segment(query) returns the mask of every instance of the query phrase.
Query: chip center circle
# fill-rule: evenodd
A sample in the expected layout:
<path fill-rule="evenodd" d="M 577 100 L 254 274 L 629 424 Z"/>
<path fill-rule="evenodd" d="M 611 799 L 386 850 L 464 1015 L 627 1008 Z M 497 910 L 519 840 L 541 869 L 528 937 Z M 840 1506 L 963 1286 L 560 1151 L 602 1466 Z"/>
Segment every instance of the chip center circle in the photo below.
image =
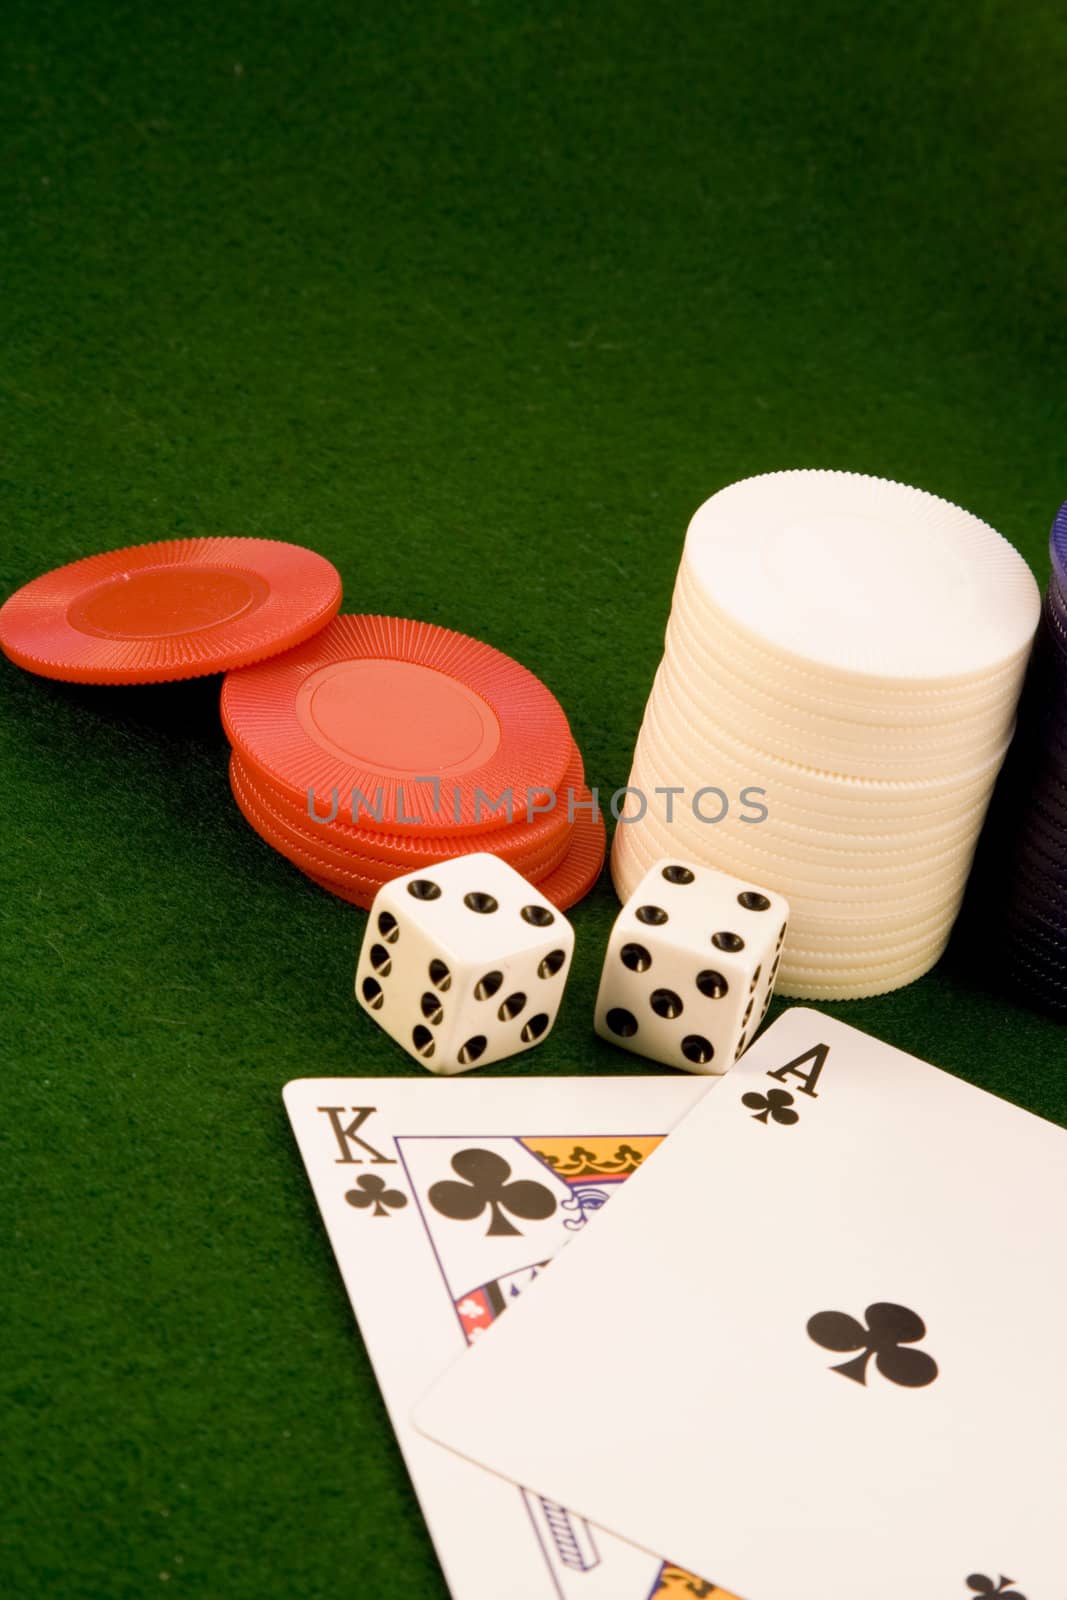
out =
<path fill-rule="evenodd" d="M 302 729 L 317 745 L 346 763 L 394 777 L 458 775 L 477 769 L 490 760 L 501 743 L 501 728 L 493 708 L 478 694 L 451 676 L 423 664 L 369 658 L 330 663 L 310 675 L 299 688 L 295 709 Z"/>
<path fill-rule="evenodd" d="M 270 595 L 269 585 L 255 573 L 222 568 L 163 566 L 119 574 L 78 597 L 67 610 L 69 625 L 86 634 L 117 639 L 160 639 L 199 632 L 230 621 L 258 607 Z"/>
<path fill-rule="evenodd" d="M 953 551 L 941 547 L 924 525 L 915 525 L 902 517 L 888 517 L 873 510 L 827 511 L 788 520 L 766 543 L 767 576 L 785 595 L 813 594 L 819 597 L 813 604 L 834 617 L 841 628 L 844 616 L 866 624 L 908 621 L 916 626 L 916 607 L 925 614 L 949 592 L 961 597 L 971 586 L 966 563 Z M 917 574 L 924 574 L 924 583 L 917 582 Z"/>

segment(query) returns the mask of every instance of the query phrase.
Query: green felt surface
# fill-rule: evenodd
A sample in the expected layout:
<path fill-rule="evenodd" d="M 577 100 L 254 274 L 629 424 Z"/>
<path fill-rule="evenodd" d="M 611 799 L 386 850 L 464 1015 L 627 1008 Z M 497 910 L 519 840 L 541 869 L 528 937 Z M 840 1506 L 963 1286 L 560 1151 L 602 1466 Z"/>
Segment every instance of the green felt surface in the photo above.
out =
<path fill-rule="evenodd" d="M 594 783 L 620 785 L 658 654 L 681 537 L 693 507 L 732 478 L 784 466 L 836 466 L 895 476 L 960 501 L 1006 532 L 1045 580 L 1047 524 L 1066 491 L 1066 41 L 1055 5 L 903 0 L 870 9 L 834 3 L 510 5 L 484 0 L 335 7 L 313 0 L 179 5 L 13 0 L 5 10 L 2 350 L 5 473 L 2 590 L 93 550 L 184 533 L 262 534 L 311 543 L 341 568 L 349 608 L 423 617 L 482 636 L 541 673 L 567 706 Z M 2 664 L 3 1176 L 15 1228 L 4 1280 L 14 1328 L 5 1362 L 3 1593 L 38 1600 L 135 1600 L 160 1593 L 241 1600 L 443 1596 L 443 1585 L 283 1117 L 280 1088 L 293 1075 L 414 1072 L 350 999 L 362 915 L 312 888 L 246 828 L 229 800 L 215 682 L 103 692 L 52 685 Z M 1045 1115 L 1067 1118 L 1067 1035 L 1005 999 L 960 960 L 899 994 L 839 1008 L 846 1019 Z M 642 1070 L 589 1032 L 600 952 L 615 906 L 607 884 L 577 911 L 577 966 L 559 1029 L 515 1074 Z"/>

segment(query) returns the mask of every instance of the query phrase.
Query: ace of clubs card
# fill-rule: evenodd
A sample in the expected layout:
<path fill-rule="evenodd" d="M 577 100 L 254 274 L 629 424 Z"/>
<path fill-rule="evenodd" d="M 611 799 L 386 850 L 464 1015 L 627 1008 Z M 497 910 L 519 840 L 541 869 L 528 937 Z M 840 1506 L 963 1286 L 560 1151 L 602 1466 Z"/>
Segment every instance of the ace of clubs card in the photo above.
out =
<path fill-rule="evenodd" d="M 345 1285 L 454 1600 L 623 1600 L 730 1600 L 714 1583 L 577 1518 L 545 1489 L 535 1493 L 473 1465 L 416 1432 L 410 1421 L 410 1408 L 452 1362 L 535 1283 L 565 1244 L 582 1235 L 678 1121 L 710 1090 L 706 1078 L 625 1078 L 521 1080 L 357 1079 L 296 1080 L 285 1087 L 285 1104 Z M 599 1317 L 610 1339 L 616 1312 L 604 1306 Z"/>
<path fill-rule="evenodd" d="M 414 1410 L 415 1425 L 468 1457 L 536 1491 L 549 1487 L 570 1509 L 754 1600 L 1064 1600 L 1067 1595 L 1067 1272 L 1067 1132 L 825 1015 L 796 1006 L 769 1028 L 512 1315 L 452 1367 Z"/>

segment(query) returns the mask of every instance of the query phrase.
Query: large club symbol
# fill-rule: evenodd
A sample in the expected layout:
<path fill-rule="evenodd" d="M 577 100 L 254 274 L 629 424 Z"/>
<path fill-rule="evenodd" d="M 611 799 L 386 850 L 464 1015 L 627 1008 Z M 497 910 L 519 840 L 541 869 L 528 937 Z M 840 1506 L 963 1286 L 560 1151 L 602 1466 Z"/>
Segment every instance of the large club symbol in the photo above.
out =
<path fill-rule="evenodd" d="M 556 1197 L 545 1185 L 529 1180 L 511 1180 L 511 1169 L 508 1162 L 492 1151 L 474 1148 L 458 1152 L 451 1160 L 452 1169 L 462 1181 L 442 1180 L 429 1187 L 428 1199 L 436 1210 L 453 1220 L 474 1221 L 489 1207 L 489 1221 L 485 1236 L 518 1235 L 522 1231 L 513 1224 L 506 1213 L 528 1220 L 544 1220 L 553 1214 L 557 1205 Z"/>
<path fill-rule="evenodd" d="M 893 1383 L 907 1387 L 924 1387 L 938 1376 L 937 1362 L 925 1352 L 901 1347 L 912 1345 L 926 1336 L 926 1326 L 922 1319 L 907 1307 L 887 1302 L 878 1302 L 865 1309 L 866 1326 L 848 1314 L 836 1311 L 826 1311 L 815 1314 L 807 1323 L 807 1331 L 812 1340 L 824 1348 L 835 1352 L 860 1351 L 858 1357 L 830 1369 L 864 1385 L 868 1363 L 873 1354 L 878 1371 Z"/>

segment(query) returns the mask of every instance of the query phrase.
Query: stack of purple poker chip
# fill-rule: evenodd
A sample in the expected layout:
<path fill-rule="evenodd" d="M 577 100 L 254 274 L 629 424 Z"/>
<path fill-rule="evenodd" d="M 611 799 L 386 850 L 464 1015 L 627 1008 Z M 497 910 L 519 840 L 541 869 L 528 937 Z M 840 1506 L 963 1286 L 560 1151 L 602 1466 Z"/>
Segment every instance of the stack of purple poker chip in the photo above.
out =
<path fill-rule="evenodd" d="M 1067 503 L 1060 508 L 1053 523 L 1050 535 L 1050 549 L 1053 577 L 1062 593 L 1067 593 Z"/>
<path fill-rule="evenodd" d="M 1007 907 L 1010 975 L 1016 987 L 1042 1008 L 1067 1019 L 1067 504 L 1063 505 L 1053 524 L 1050 539 L 1052 571 L 1044 603 L 1030 680 L 1022 707 L 1029 726 L 1019 731 L 1029 740 L 1028 781 L 1013 846 Z"/>

